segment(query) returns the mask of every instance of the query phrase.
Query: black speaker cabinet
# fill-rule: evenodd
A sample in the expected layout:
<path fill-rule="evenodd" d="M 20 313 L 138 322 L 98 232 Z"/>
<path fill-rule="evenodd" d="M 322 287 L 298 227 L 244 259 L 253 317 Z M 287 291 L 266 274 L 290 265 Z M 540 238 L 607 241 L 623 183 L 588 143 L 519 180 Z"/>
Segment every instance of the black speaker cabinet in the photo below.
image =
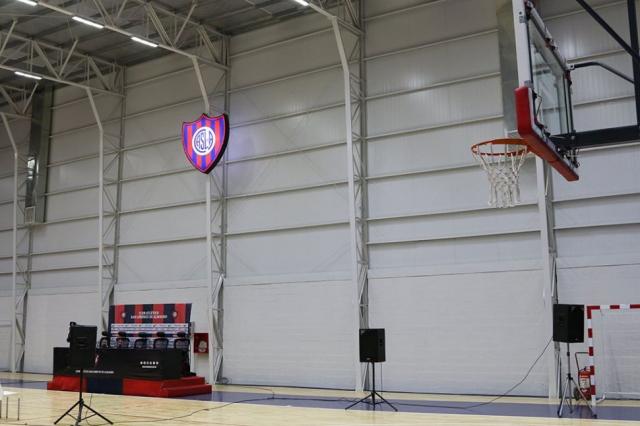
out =
<path fill-rule="evenodd" d="M 96 349 L 97 327 L 93 326 L 71 325 L 69 328 L 68 340 L 69 344 L 69 367 L 76 369 L 86 369 L 95 367 Z"/>
<path fill-rule="evenodd" d="M 555 342 L 580 343 L 584 341 L 584 305 L 556 304 L 553 307 L 553 339 Z"/>
<path fill-rule="evenodd" d="M 359 340 L 360 362 L 385 362 L 385 329 L 360 329 Z"/>

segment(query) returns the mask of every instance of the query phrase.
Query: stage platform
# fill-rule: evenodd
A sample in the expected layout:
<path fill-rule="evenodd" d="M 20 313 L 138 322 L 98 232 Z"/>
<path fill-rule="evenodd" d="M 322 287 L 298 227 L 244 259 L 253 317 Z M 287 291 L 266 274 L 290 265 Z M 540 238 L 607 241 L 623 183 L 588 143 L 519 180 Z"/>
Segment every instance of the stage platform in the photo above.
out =
<path fill-rule="evenodd" d="M 166 380 L 151 380 L 128 378 L 83 378 L 83 392 L 135 396 L 143 396 L 167 398 L 195 395 L 209 395 L 212 391 L 212 386 L 206 383 L 204 378 L 199 376 L 192 376 L 178 379 Z M 76 376 L 55 375 L 47 384 L 47 390 L 67 391 L 78 392 L 80 388 L 80 378 Z"/>

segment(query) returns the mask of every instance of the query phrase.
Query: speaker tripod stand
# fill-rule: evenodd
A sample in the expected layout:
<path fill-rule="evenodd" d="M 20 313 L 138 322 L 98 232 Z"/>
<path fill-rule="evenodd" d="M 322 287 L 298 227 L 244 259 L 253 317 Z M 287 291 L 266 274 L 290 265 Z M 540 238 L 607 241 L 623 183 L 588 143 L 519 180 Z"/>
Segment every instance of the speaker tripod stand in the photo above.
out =
<path fill-rule="evenodd" d="M 346 407 L 345 410 L 349 409 L 360 403 L 370 403 L 375 411 L 377 405 L 386 404 L 392 408 L 396 412 L 399 410 L 389 402 L 376 391 L 375 370 L 375 362 L 370 362 L 372 369 L 372 384 L 371 388 L 370 393 L 366 396 Z M 381 401 L 375 401 L 377 396 Z M 371 402 L 368 401 L 370 398 Z"/>
<path fill-rule="evenodd" d="M 566 402 L 569 408 L 571 414 L 573 411 L 573 406 L 571 386 L 572 384 L 578 392 L 580 397 L 579 400 L 583 400 L 594 418 L 598 416 L 596 414 L 593 410 L 584 394 L 573 378 L 571 373 L 570 354 L 570 345 L 567 341 L 567 350 L 566 354 L 567 358 L 567 372 L 562 390 L 561 398 L 557 413 L 558 417 L 562 417 L 563 410 Z"/>
<path fill-rule="evenodd" d="M 77 402 L 72 406 L 61 416 L 53 424 L 58 424 L 64 417 L 68 416 L 75 420 L 75 425 L 78 426 L 83 421 L 95 416 L 99 417 L 108 423 L 112 425 L 114 424 L 111 421 L 92 408 L 84 402 L 83 397 L 83 390 L 82 392 L 84 374 L 84 370 L 82 367 L 80 370 L 80 383 L 79 398 Z M 70 413 L 77 407 L 78 409 L 78 413 L 77 418 Z M 93 414 L 83 417 L 83 410 L 84 410 Z"/>

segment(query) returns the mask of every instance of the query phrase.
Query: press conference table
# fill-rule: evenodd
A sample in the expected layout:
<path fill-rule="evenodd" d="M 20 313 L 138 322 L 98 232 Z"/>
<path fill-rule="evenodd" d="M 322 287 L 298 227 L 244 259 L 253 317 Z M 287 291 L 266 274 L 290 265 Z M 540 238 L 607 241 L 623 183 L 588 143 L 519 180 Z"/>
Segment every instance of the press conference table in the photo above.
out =
<path fill-rule="evenodd" d="M 86 377 L 123 378 L 133 378 L 159 380 L 167 380 L 178 379 L 183 376 L 183 369 L 188 359 L 188 353 L 182 350 L 174 349 L 159 350 L 155 349 L 129 349 L 99 348 L 97 352 L 97 361 L 95 367 L 84 371 Z M 68 366 L 68 358 L 69 348 L 54 348 L 54 375 L 70 376 L 79 374 L 79 370 L 74 370 Z"/>

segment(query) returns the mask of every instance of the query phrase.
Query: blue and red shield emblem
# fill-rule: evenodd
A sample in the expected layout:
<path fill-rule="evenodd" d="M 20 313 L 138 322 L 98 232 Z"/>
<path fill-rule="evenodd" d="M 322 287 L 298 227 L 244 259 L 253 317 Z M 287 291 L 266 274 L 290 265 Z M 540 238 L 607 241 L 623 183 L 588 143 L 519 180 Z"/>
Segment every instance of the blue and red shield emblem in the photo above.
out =
<path fill-rule="evenodd" d="M 183 122 L 182 129 L 182 135 L 183 147 L 186 157 L 196 169 L 203 173 L 208 174 L 221 159 L 225 151 L 227 145 L 229 132 L 229 123 L 227 114 L 223 114 L 215 117 L 210 117 L 203 113 L 197 120 L 190 122 Z"/>

